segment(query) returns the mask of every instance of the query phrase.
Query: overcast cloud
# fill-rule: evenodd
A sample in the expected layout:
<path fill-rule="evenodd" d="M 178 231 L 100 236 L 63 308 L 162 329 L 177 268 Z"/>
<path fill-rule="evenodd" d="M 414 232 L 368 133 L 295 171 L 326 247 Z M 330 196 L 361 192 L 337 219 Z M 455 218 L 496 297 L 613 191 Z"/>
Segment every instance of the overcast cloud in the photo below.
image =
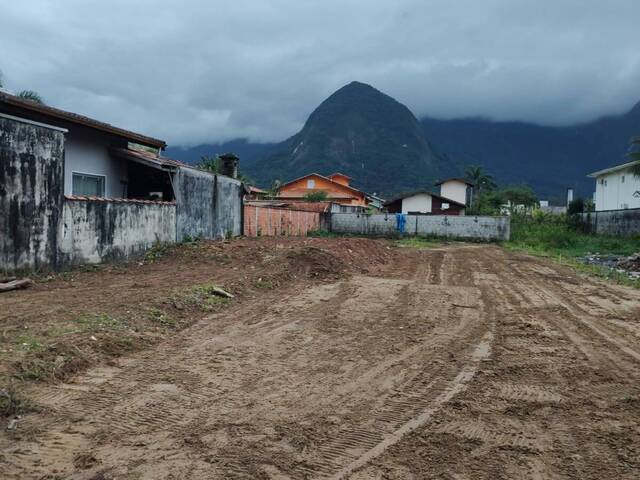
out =
<path fill-rule="evenodd" d="M 172 145 L 218 142 L 245 136 L 253 141 L 279 141 L 296 132 L 309 114 L 326 96 L 353 79 L 368 83 L 406 104 L 418 117 L 427 115 L 442 118 L 477 116 L 551 124 L 568 124 L 628 110 L 640 99 L 640 0 L 390 0 L 383 2 L 368 0 L 171 0 L 22 0 L 1 2 L 0 11 L 0 68 L 9 89 L 37 89 L 49 104 L 167 140 Z"/>

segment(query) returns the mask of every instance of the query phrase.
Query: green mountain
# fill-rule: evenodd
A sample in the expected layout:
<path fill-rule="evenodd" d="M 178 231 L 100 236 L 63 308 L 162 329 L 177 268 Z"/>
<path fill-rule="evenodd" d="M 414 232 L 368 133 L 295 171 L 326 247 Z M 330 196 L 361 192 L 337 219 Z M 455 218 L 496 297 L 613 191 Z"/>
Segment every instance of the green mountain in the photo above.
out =
<path fill-rule="evenodd" d="M 565 127 L 550 127 L 521 122 L 501 122 L 478 118 L 446 120 L 427 118 L 418 121 L 406 106 L 368 85 L 354 81 L 340 89 L 324 101 L 311 115 L 301 131 L 281 143 L 257 144 L 239 140 L 220 145 L 205 145 L 188 149 L 168 150 L 170 156 L 192 162 L 203 155 L 235 150 L 241 157 L 240 168 L 261 186 L 269 186 L 274 179 L 290 180 L 312 172 L 327 174 L 339 171 L 353 177 L 355 186 L 371 193 L 375 192 L 388 197 L 407 190 L 431 188 L 437 178 L 460 175 L 468 164 L 481 165 L 503 185 L 526 184 L 534 188 L 541 198 L 563 202 L 568 187 L 573 187 L 577 195 L 590 197 L 595 187 L 593 180 L 585 177 L 590 172 L 624 162 L 631 136 L 640 135 L 640 102 L 626 114 L 606 117 L 587 123 Z"/>
<path fill-rule="evenodd" d="M 301 131 L 273 148 L 264 157 L 244 165 L 249 175 L 260 183 L 266 185 L 275 179 L 288 180 L 313 172 L 327 175 L 338 171 L 353 177 L 355 186 L 366 191 L 387 195 L 419 187 L 431 186 L 441 175 L 457 170 L 452 165 L 436 152 L 424 135 L 422 126 L 408 108 L 369 85 L 353 82 L 338 90 L 323 102 L 310 116 Z"/>
<path fill-rule="evenodd" d="M 628 151 L 630 138 L 640 134 L 640 102 L 624 115 L 604 117 L 588 123 L 564 127 L 542 126 L 520 122 L 499 122 L 478 118 L 447 120 L 425 118 L 421 120 L 425 134 L 432 142 L 463 165 L 481 165 L 497 179 L 500 184 L 526 184 L 532 186 L 541 197 L 562 202 L 566 197 L 566 189 L 572 187 L 579 196 L 590 197 L 595 187 L 594 180 L 585 176 L 591 172 L 628 161 L 625 157 Z"/>

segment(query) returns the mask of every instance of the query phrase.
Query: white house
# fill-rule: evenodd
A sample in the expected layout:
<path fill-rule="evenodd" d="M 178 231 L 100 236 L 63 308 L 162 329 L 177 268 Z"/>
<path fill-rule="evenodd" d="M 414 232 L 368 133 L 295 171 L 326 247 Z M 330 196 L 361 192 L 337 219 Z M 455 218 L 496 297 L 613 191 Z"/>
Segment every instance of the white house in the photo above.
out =
<path fill-rule="evenodd" d="M 596 179 L 596 189 L 594 197 L 596 211 L 640 208 L 640 178 L 633 175 L 630 171 L 630 167 L 640 163 L 640 161 L 633 161 L 589 174 L 588 177 Z"/>
<path fill-rule="evenodd" d="M 466 180 L 461 178 L 450 178 L 436 183 L 436 186 L 440 186 L 440 196 L 453 200 L 460 204 L 469 205 L 471 198 L 471 193 L 473 184 Z"/>

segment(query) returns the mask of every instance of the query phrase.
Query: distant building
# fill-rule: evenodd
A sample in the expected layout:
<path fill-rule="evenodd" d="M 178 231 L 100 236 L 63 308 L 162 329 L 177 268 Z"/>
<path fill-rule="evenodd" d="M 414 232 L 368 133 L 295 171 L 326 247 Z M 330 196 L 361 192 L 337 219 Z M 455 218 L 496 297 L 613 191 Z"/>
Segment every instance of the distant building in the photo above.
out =
<path fill-rule="evenodd" d="M 385 203 L 389 213 L 421 214 L 442 215 L 464 215 L 466 206 L 462 203 L 456 201 L 428 191 L 418 191 L 399 196 Z"/>
<path fill-rule="evenodd" d="M 595 207 L 596 211 L 613 210 L 640 208 L 640 179 L 631 173 L 630 168 L 635 165 L 640 164 L 640 161 L 633 161 L 595 172 L 587 176 L 596 180 L 596 190 L 594 195 Z"/>
<path fill-rule="evenodd" d="M 295 199 L 302 200 L 306 199 L 309 194 L 320 192 L 325 192 L 327 196 L 325 200 L 343 205 L 347 205 L 365 207 L 368 205 L 367 194 L 357 189 L 350 186 L 351 178 L 338 172 L 328 176 L 324 176 L 316 173 L 312 173 L 304 176 L 281 185 L 278 191 L 278 197 L 281 199 Z"/>
<path fill-rule="evenodd" d="M 435 184 L 440 187 L 440 194 L 442 197 L 450 199 L 464 205 L 470 205 L 471 201 L 472 190 L 473 184 L 465 179 L 459 178 L 448 178 Z"/>

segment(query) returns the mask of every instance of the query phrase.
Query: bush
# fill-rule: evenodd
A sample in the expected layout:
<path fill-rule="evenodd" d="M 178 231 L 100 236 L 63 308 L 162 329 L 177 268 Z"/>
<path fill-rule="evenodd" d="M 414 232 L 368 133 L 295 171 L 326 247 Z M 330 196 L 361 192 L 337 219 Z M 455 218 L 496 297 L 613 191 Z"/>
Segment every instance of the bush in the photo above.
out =
<path fill-rule="evenodd" d="M 319 191 L 315 191 L 307 193 L 304 197 L 305 200 L 309 202 L 317 202 L 326 201 L 328 197 L 328 195 L 326 191 L 322 190 L 317 190 Z"/>

